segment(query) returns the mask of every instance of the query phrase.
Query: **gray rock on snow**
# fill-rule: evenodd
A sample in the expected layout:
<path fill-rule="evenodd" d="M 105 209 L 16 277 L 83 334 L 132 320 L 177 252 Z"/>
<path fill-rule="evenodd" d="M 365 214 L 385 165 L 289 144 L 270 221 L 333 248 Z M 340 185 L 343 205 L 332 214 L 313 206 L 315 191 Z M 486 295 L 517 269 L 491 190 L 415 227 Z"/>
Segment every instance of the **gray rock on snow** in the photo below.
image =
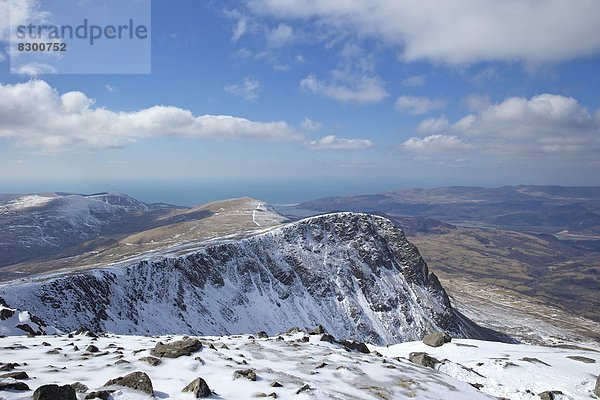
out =
<path fill-rule="evenodd" d="M 244 370 L 238 370 L 234 371 L 233 375 L 233 379 L 244 378 L 252 381 L 256 381 L 257 377 L 256 373 L 254 369 L 246 369 Z"/>
<path fill-rule="evenodd" d="M 65 385 L 61 386 L 54 384 L 50 384 L 41 386 L 36 389 L 33 394 L 33 400 L 77 400 L 76 391 L 69 385 Z"/>
<path fill-rule="evenodd" d="M 445 333 L 443 332 L 436 332 L 434 333 L 428 334 L 423 337 L 423 343 L 429 346 L 434 347 L 439 347 L 446 343 L 452 342 L 451 341 L 451 337 Z"/>
<path fill-rule="evenodd" d="M 164 344 L 162 342 L 158 342 L 155 347 L 155 348 L 151 350 L 151 354 L 156 357 L 177 358 L 183 356 L 188 356 L 202 348 L 201 342 L 197 339 L 188 338 L 184 338 L 184 339 L 170 343 Z"/>
<path fill-rule="evenodd" d="M 143 372 L 137 371 L 124 376 L 109 380 L 104 386 L 112 386 L 114 385 L 127 387 L 136 390 L 149 394 L 153 396 L 154 394 L 152 382 L 147 374 Z"/>
<path fill-rule="evenodd" d="M 198 377 L 191 382 L 184 388 L 183 388 L 182 392 L 192 392 L 196 398 L 202 398 L 211 396 L 211 391 L 208 385 L 202 377 Z"/>
<path fill-rule="evenodd" d="M 432 368 L 434 368 L 436 363 L 440 363 L 440 361 L 428 355 L 427 353 L 423 352 L 411 352 L 409 355 L 409 360 L 414 363 L 417 364 L 427 367 Z"/>

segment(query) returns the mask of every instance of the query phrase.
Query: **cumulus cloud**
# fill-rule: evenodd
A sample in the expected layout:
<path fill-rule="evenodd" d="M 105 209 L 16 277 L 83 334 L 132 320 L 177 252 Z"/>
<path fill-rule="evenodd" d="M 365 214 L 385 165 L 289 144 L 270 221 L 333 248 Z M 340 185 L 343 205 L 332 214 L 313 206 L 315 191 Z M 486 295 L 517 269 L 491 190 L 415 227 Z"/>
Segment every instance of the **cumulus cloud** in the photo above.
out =
<path fill-rule="evenodd" d="M 270 46 L 277 47 L 282 46 L 287 44 L 293 40 L 294 32 L 292 27 L 288 25 L 282 23 L 275 28 L 269 31 L 267 35 L 267 41 Z"/>
<path fill-rule="evenodd" d="M 0 85 L 0 137 L 13 139 L 19 146 L 35 148 L 53 152 L 69 150 L 90 150 L 123 147 L 147 137 L 170 136 L 197 138 L 246 138 L 268 140 L 296 140 L 298 136 L 294 129 L 284 122 L 259 122 L 227 115 L 208 115 L 194 116 L 191 111 L 171 106 L 159 105 L 137 111 L 127 112 L 112 111 L 104 108 L 94 107 L 94 101 L 82 92 L 68 92 L 61 95 L 43 80 L 33 80 L 28 82 L 11 85 Z"/>
<path fill-rule="evenodd" d="M 229 93 L 238 96 L 243 97 L 245 100 L 252 101 L 258 98 L 258 91 L 260 87 L 260 82 L 250 77 L 246 77 L 241 84 L 234 84 L 225 86 L 224 90 Z"/>
<path fill-rule="evenodd" d="M 343 102 L 357 103 L 359 104 L 380 102 L 389 95 L 384 87 L 383 82 L 377 77 L 372 77 L 364 76 L 356 78 L 345 77 L 344 79 L 335 78 L 329 81 L 319 80 L 312 73 L 300 81 L 300 88 L 309 92 L 327 97 Z"/>
<path fill-rule="evenodd" d="M 403 96 L 399 96 L 395 104 L 395 108 L 399 111 L 408 113 L 414 115 L 419 115 L 427 113 L 432 110 L 444 108 L 445 104 L 443 100 L 435 99 L 431 99 L 427 97 Z"/>
<path fill-rule="evenodd" d="M 321 139 L 309 142 L 309 147 L 313 149 L 322 150 L 344 150 L 361 149 L 368 148 L 372 146 L 372 141 L 365 139 L 354 139 L 338 138 L 334 135 L 323 136 Z"/>
<path fill-rule="evenodd" d="M 302 129 L 307 132 L 314 132 L 318 131 L 322 129 L 322 125 L 319 121 L 314 121 L 306 117 L 305 117 L 302 123 Z"/>
<path fill-rule="evenodd" d="M 442 117 L 432 118 L 424 120 L 420 122 L 417 129 L 418 133 L 423 134 L 433 133 L 445 131 L 448 128 L 449 124 L 447 117 L 443 116 Z"/>
<path fill-rule="evenodd" d="M 442 149 L 472 148 L 489 154 L 520 155 L 528 157 L 543 156 L 560 157 L 597 158 L 600 153 L 600 119 L 594 116 L 575 99 L 553 94 L 540 94 L 529 99 L 520 97 L 511 97 L 498 104 L 491 104 L 474 113 L 467 115 L 450 125 L 446 122 L 439 125 L 448 125 L 442 133 L 422 138 L 411 138 L 404 142 L 404 148 L 436 151 Z M 437 124 L 436 120 L 426 120 L 422 122 L 425 131 Z"/>
<path fill-rule="evenodd" d="M 408 62 L 425 59 L 457 64 L 481 61 L 508 60 L 519 60 L 531 63 L 554 62 L 600 53 L 600 36 L 597 31 L 600 18 L 600 1 L 580 0 L 562 1 L 482 0 L 474 2 L 469 0 L 444 1 L 380 0 L 333 1 L 329 0 L 248 0 L 251 10 L 256 14 L 306 21 L 344 34 L 349 31 L 360 37 L 373 37 L 398 48 L 400 59 Z"/>

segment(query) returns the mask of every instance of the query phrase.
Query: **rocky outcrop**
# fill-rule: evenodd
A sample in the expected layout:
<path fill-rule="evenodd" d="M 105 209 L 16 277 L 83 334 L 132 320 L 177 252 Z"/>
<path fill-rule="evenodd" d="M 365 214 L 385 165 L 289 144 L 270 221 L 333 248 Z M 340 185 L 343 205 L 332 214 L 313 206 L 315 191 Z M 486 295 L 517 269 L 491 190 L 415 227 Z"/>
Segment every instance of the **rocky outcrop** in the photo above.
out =
<path fill-rule="evenodd" d="M 160 342 L 156 344 L 155 348 L 151 350 L 151 354 L 156 357 L 177 358 L 183 356 L 188 356 L 202 348 L 202 344 L 198 339 L 184 338 L 183 340 L 172 342 L 173 343 L 164 344 Z"/>
<path fill-rule="evenodd" d="M 435 275 L 430 272 L 415 246 L 408 242 L 402 231 L 385 218 L 366 214 L 338 213 L 310 218 L 240 240 L 213 241 L 192 254 L 182 257 L 161 259 L 61 276 L 29 283 L 13 283 L 0 287 L 0 294 L 17 307 L 24 306 L 68 331 L 83 325 L 97 331 L 136 334 L 157 334 L 180 333 L 195 335 L 213 335 L 262 331 L 272 336 L 290 326 L 314 326 L 321 323 L 324 330 L 336 337 L 349 338 L 375 344 L 387 344 L 420 339 L 426 332 L 443 331 L 455 337 L 468 337 L 492 340 L 507 339 L 497 333 L 481 328 L 452 308 L 448 297 Z"/>

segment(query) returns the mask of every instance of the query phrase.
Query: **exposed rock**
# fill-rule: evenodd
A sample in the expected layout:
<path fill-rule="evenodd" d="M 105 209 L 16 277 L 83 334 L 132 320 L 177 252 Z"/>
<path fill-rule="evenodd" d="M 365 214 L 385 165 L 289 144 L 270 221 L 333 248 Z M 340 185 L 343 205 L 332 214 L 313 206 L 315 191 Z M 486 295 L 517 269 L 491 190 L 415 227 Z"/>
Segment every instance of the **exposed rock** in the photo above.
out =
<path fill-rule="evenodd" d="M 234 371 L 233 375 L 233 379 L 244 378 L 252 381 L 256 381 L 257 377 L 256 373 L 254 369 L 246 369 L 244 370 L 238 370 Z"/>
<path fill-rule="evenodd" d="M 98 353 L 100 351 L 98 347 L 94 345 L 90 345 L 86 347 L 85 351 L 87 352 L 94 353 Z"/>
<path fill-rule="evenodd" d="M 152 366 L 156 366 L 160 364 L 161 362 L 161 360 L 159 358 L 151 356 L 146 356 L 148 357 L 143 357 L 138 360 L 145 362 L 150 365 Z"/>
<path fill-rule="evenodd" d="M 104 386 L 110 386 L 115 385 L 128 387 L 133 389 L 138 390 L 151 395 L 154 395 L 153 389 L 152 382 L 147 374 L 143 372 L 137 371 L 127 375 L 113 379 L 109 380 Z"/>
<path fill-rule="evenodd" d="M 296 394 L 300 394 L 300 393 L 313 389 L 307 384 L 304 385 L 296 391 Z"/>
<path fill-rule="evenodd" d="M 115 365 L 126 364 L 130 364 L 130 362 L 126 360 L 122 359 L 120 359 L 115 362 Z"/>
<path fill-rule="evenodd" d="M 283 385 L 277 381 L 273 381 L 270 385 L 272 387 L 283 387 Z"/>
<path fill-rule="evenodd" d="M 261 392 L 254 395 L 255 398 L 265 398 L 269 397 L 276 398 L 278 397 L 276 393 L 274 392 L 273 392 L 269 394 L 263 393 Z"/>
<path fill-rule="evenodd" d="M 192 392 L 196 398 L 202 398 L 211 396 L 211 391 L 208 385 L 202 377 L 198 377 L 191 382 L 184 388 L 183 388 L 182 392 Z"/>
<path fill-rule="evenodd" d="M 88 391 L 89 390 L 88 386 L 80 382 L 76 382 L 69 385 L 78 393 L 84 393 Z"/>
<path fill-rule="evenodd" d="M 343 345 L 346 349 L 351 350 L 355 350 L 361 353 L 368 354 L 370 353 L 370 351 L 366 345 L 366 344 L 361 342 L 355 341 L 349 341 L 343 340 L 345 341 L 339 341 L 338 343 Z"/>
<path fill-rule="evenodd" d="M 110 396 L 113 391 L 102 390 L 100 391 L 95 391 L 91 392 L 84 397 L 85 400 L 96 399 L 98 398 L 102 400 L 108 400 Z"/>
<path fill-rule="evenodd" d="M 440 363 L 440 361 L 428 355 L 427 353 L 423 352 L 411 352 L 409 355 L 409 360 L 414 363 L 417 364 L 427 367 L 431 368 L 435 368 L 434 367 L 436 363 Z"/>
<path fill-rule="evenodd" d="M 595 386 L 594 393 L 596 396 L 600 397 L 600 375 L 599 375 L 596 380 L 596 384 Z"/>
<path fill-rule="evenodd" d="M 425 344 L 432 347 L 439 347 L 446 343 L 452 342 L 451 341 L 451 337 L 445 333 L 443 332 L 436 332 L 424 336 L 422 341 Z"/>
<path fill-rule="evenodd" d="M 256 337 L 261 339 L 265 339 L 269 337 L 267 333 L 263 331 L 261 331 L 255 334 Z"/>
<path fill-rule="evenodd" d="M 202 344 L 198 339 L 184 338 L 184 339 L 170 343 L 164 344 L 162 342 L 158 342 L 155 347 L 155 348 L 150 351 L 153 356 L 160 357 L 175 358 L 183 356 L 188 356 L 202 348 Z"/>
<path fill-rule="evenodd" d="M 22 382 L 0 382 L 0 391 L 7 390 L 26 391 L 30 390 L 30 389 L 27 384 L 26 384 Z"/>
<path fill-rule="evenodd" d="M 0 375 L 0 379 L 4 378 L 23 379 L 28 379 L 29 377 L 27 373 L 23 371 L 15 371 L 17 372 L 13 372 Z"/>
<path fill-rule="evenodd" d="M 314 368 L 317 369 L 323 368 L 328 365 L 327 363 L 323 362 L 321 363 Z"/>
<path fill-rule="evenodd" d="M 2 308 L 0 311 L 0 320 L 5 320 L 12 317 L 15 313 L 15 311 L 7 308 Z"/>
<path fill-rule="evenodd" d="M 528 357 L 524 357 L 520 359 L 520 361 L 524 361 L 526 362 L 542 364 L 548 366 L 550 366 L 551 365 L 544 362 L 536 358 Z"/>
<path fill-rule="evenodd" d="M 564 394 L 560 391 L 556 391 L 555 390 L 551 391 L 545 391 L 541 393 L 539 393 L 539 397 L 543 400 L 555 400 L 557 395 L 561 395 Z"/>
<path fill-rule="evenodd" d="M 331 335 L 326 333 L 321 336 L 320 341 L 328 342 L 333 344 L 335 342 L 335 338 Z"/>
<path fill-rule="evenodd" d="M 8 363 L 1 366 L 0 367 L 0 371 L 7 371 L 14 370 L 15 366 L 16 367 L 20 365 L 17 363 Z"/>
<path fill-rule="evenodd" d="M 591 364 L 596 362 L 595 359 L 590 358 L 581 356 L 567 356 L 567 358 L 577 361 L 583 362 L 584 363 Z"/>
<path fill-rule="evenodd" d="M 59 386 L 55 384 L 50 384 L 41 386 L 36 389 L 33 394 L 33 400 L 77 400 L 76 391 L 69 385 Z"/>

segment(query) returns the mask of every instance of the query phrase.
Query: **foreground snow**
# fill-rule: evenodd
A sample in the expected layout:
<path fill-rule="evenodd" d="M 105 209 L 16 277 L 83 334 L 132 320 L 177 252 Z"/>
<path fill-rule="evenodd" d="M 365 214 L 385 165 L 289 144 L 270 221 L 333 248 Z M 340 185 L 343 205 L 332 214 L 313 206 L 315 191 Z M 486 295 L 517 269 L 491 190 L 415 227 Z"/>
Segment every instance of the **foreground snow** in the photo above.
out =
<path fill-rule="evenodd" d="M 408 397 L 418 399 L 486 399 L 495 398 L 483 392 L 519 399 L 532 399 L 538 396 L 526 393 L 527 388 L 534 393 L 552 389 L 564 391 L 563 399 L 589 398 L 592 391 L 600 353 L 592 351 L 569 350 L 520 345 L 510 345 L 472 340 L 457 340 L 436 349 L 414 342 L 385 347 L 370 346 L 372 354 L 363 354 L 321 341 L 321 335 L 309 335 L 309 342 L 302 342 L 307 334 L 301 332 L 272 338 L 255 338 L 247 336 L 200 337 L 204 347 L 194 354 L 173 359 L 163 358 L 159 365 L 151 366 L 139 359 L 148 356 L 158 341 L 167 342 L 178 340 L 181 336 L 146 337 L 107 334 L 96 339 L 85 335 L 28 337 L 18 336 L 0 338 L 0 363 L 19 363 L 15 370 L 28 372 L 30 379 L 24 381 L 33 390 L 42 385 L 53 383 L 61 385 L 82 382 L 92 391 L 100 388 L 110 379 L 136 371 L 147 372 L 153 383 L 155 396 L 159 399 L 193 399 L 192 394 L 180 391 L 196 377 L 202 377 L 214 392 L 211 398 L 228 399 L 250 399 L 273 393 L 279 398 L 354 399 L 394 399 Z M 425 351 L 440 359 L 447 358 L 453 361 L 437 366 L 440 371 L 419 366 L 399 357 L 406 357 L 411 351 Z M 112 394 L 112 400 L 146 400 L 150 397 L 142 393 L 122 388 Z M 33 392 L 0 391 L 0 398 L 7 400 L 30 399 Z M 258 380 L 232 379 L 234 370 L 255 368 Z M 590 364 L 565 358 L 572 355 L 585 356 L 597 363 Z M 537 358 L 551 366 L 519 360 L 524 357 Z M 92 344 L 99 348 L 99 353 L 85 354 L 86 347 Z M 464 382 L 484 384 L 481 392 Z M 282 387 L 271 387 L 274 381 L 281 383 Z M 310 388 L 297 393 L 305 384 Z M 471 372 L 459 365 L 474 368 Z M 12 380 L 0 378 L 0 383 Z M 80 393 L 78 398 L 83 399 L 86 394 Z"/>

